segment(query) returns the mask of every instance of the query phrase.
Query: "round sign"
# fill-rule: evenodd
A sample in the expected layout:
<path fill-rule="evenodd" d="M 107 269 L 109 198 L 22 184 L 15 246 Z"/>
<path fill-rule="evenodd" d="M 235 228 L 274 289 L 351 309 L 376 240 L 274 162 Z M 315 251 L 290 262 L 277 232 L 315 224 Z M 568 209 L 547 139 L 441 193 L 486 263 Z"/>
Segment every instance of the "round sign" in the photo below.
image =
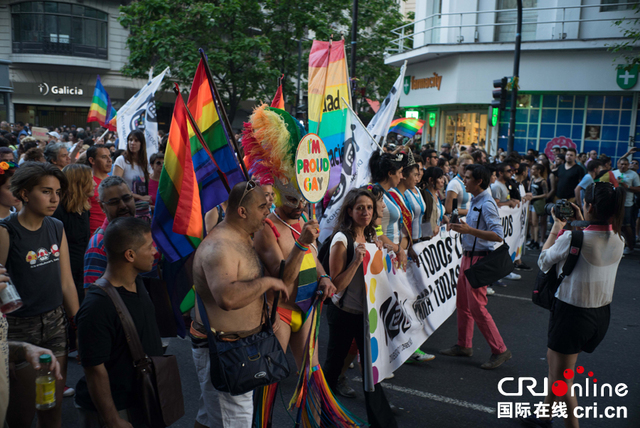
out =
<path fill-rule="evenodd" d="M 299 189 L 306 200 L 314 204 L 322 200 L 328 190 L 330 175 L 330 163 L 328 153 L 324 144 L 320 137 L 315 134 L 311 133 L 304 136 L 298 145 L 295 162 L 296 177 Z"/>

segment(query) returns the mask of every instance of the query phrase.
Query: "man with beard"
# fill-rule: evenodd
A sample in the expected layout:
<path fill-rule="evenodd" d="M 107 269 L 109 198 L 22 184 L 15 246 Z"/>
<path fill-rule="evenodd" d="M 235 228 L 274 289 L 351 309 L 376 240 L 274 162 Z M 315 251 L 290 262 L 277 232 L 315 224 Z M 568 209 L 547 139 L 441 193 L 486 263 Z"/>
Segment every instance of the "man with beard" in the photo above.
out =
<path fill-rule="evenodd" d="M 283 348 L 290 344 L 298 368 L 301 368 L 305 345 L 312 322 L 306 322 L 306 312 L 314 298 L 313 294 L 307 295 L 316 282 L 322 300 L 336 292 L 335 287 L 318 260 L 316 241 L 319 232 L 317 220 L 306 221 L 301 217 L 308 202 L 296 191 L 291 188 L 286 191 L 282 189 L 281 184 L 277 182 L 279 196 L 275 211 L 268 216 L 266 221 L 269 226 L 256 233 L 253 245 L 270 275 L 278 278 L 281 260 L 286 260 L 282 278 L 289 291 L 290 298 L 287 300 L 281 299 L 278 306 L 278 311 L 284 324 L 276 334 Z M 318 356 L 316 351 L 311 367 L 318 365 Z"/>
<path fill-rule="evenodd" d="M 252 246 L 251 235 L 263 228 L 269 209 L 264 192 L 254 181 L 237 183 L 230 192 L 227 211 L 224 220 L 211 230 L 196 251 L 193 264 L 193 277 L 196 290 L 204 304 L 211 328 L 220 340 L 231 341 L 250 336 L 260 331 L 265 320 L 263 316 L 264 293 L 283 291 L 282 298 L 286 299 L 289 293 L 281 280 L 264 275 L 260 260 Z M 210 377 L 209 351 L 204 345 L 194 351 L 194 358 L 206 408 L 199 412 L 195 426 L 251 428 L 253 420 L 253 390 L 235 397 L 226 392 L 217 391 L 212 388 Z M 199 324 L 196 331 L 206 336 L 206 330 Z M 273 331 L 279 327 L 277 321 Z"/>
<path fill-rule="evenodd" d="M 135 217 L 135 202 L 132 194 L 126 183 L 122 177 L 112 176 L 103 180 L 98 188 L 98 196 L 100 206 L 106 217 L 101 227 L 96 230 L 90 241 L 84 257 L 84 283 L 85 293 L 87 288 L 103 275 L 107 266 L 107 257 L 103 240 L 105 231 L 110 221 L 116 218 L 123 217 Z M 160 259 L 160 253 L 156 252 L 152 271 L 140 275 L 145 277 L 158 278 L 157 266 Z"/>

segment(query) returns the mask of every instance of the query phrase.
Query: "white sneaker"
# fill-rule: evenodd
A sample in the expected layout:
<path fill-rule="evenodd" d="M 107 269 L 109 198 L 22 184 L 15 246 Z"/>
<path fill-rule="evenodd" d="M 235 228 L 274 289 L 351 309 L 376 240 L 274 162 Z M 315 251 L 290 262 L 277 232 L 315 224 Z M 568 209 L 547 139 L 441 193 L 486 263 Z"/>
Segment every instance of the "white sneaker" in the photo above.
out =
<path fill-rule="evenodd" d="M 417 349 L 409 358 L 406 362 L 423 362 L 430 361 L 434 359 L 435 359 L 435 355 L 429 354 L 424 352 L 419 349 Z"/>
<path fill-rule="evenodd" d="M 623 255 L 628 255 L 632 254 L 633 250 L 628 247 L 625 246 L 624 250 L 623 251 Z"/>
<path fill-rule="evenodd" d="M 491 295 L 495 294 L 495 292 L 492 287 L 487 287 L 486 292 L 487 295 Z"/>
<path fill-rule="evenodd" d="M 390 375 L 385 378 L 386 379 L 393 379 L 395 377 L 394 373 L 391 373 Z"/>
<path fill-rule="evenodd" d="M 514 280 L 519 280 L 521 279 L 521 275 L 517 274 L 512 272 L 503 279 Z"/>

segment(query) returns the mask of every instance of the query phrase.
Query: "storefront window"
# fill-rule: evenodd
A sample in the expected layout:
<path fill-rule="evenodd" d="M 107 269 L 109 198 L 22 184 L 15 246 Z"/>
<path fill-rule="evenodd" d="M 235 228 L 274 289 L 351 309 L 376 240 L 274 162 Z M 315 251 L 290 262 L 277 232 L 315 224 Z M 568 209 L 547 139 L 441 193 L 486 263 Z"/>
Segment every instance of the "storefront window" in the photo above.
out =
<path fill-rule="evenodd" d="M 486 142 L 487 122 L 488 116 L 486 112 L 456 113 L 446 113 L 446 119 L 445 142 L 452 146 L 457 143 L 463 146 L 469 146 L 474 143 L 480 147 L 484 148 Z"/>
<path fill-rule="evenodd" d="M 24 2 L 11 5 L 13 44 L 13 53 L 22 53 L 78 56 L 92 58 L 107 59 L 107 39 L 108 15 L 96 9 L 76 4 L 52 2 Z"/>

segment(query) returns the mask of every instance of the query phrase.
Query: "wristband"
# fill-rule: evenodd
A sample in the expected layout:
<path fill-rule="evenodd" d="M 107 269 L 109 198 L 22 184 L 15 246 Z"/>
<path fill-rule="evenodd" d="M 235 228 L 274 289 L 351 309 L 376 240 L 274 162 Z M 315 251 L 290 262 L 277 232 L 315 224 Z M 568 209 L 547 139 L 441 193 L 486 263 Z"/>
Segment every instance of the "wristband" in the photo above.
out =
<path fill-rule="evenodd" d="M 319 279 L 320 281 L 323 278 L 328 278 L 331 282 L 332 280 L 331 276 L 327 274 L 324 274 L 320 276 Z"/>
<path fill-rule="evenodd" d="M 309 247 L 306 247 L 301 244 L 297 239 L 295 242 L 295 246 L 300 250 L 306 253 L 309 249 Z"/>
<path fill-rule="evenodd" d="M 383 232 L 382 227 L 383 226 L 379 225 L 375 227 L 377 237 L 378 236 L 384 235 L 383 234 Z"/>

